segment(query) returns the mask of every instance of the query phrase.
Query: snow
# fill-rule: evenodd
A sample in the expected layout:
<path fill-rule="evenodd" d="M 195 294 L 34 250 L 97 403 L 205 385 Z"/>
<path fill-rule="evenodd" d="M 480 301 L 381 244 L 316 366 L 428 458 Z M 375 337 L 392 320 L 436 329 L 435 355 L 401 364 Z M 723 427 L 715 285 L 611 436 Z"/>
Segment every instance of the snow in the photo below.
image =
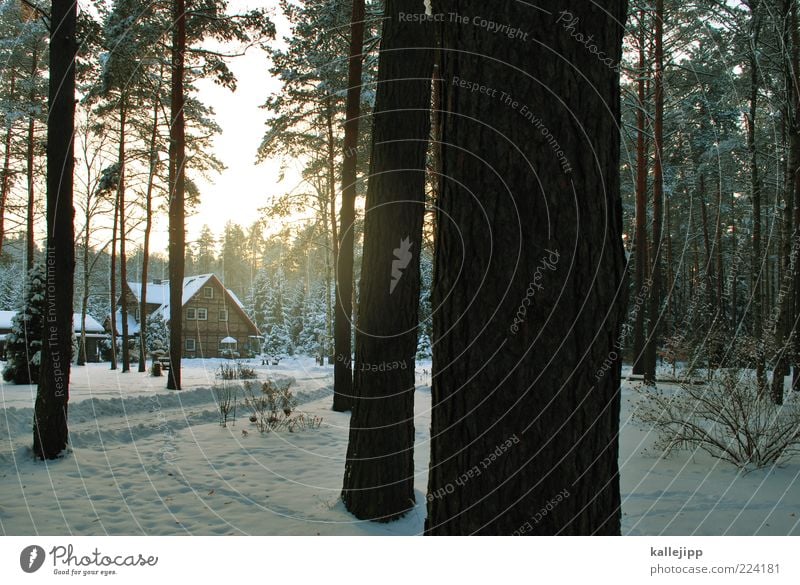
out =
<path fill-rule="evenodd" d="M 6 329 L 10 330 L 13 326 L 12 320 L 18 311 L 0 311 L 0 330 Z M 95 319 L 91 315 L 87 314 L 85 323 L 87 333 L 96 333 L 103 334 L 104 330 L 101 324 Z M 76 333 L 80 332 L 81 318 L 81 313 L 73 313 L 73 329 Z"/>
<path fill-rule="evenodd" d="M 166 377 L 156 378 L 135 372 L 110 371 L 105 363 L 72 368 L 70 405 L 71 453 L 63 459 L 45 463 L 32 461 L 29 444 L 35 387 L 0 384 L 0 530 L 0 534 L 204 534 L 419 535 L 424 525 L 430 425 L 430 361 L 418 364 L 415 409 L 416 444 L 415 451 L 417 506 L 403 519 L 386 525 L 355 520 L 339 501 L 348 434 L 349 414 L 331 412 L 332 366 L 317 366 L 312 358 L 286 358 L 277 366 L 260 365 L 260 359 L 249 362 L 262 378 L 293 378 L 300 411 L 323 417 L 321 429 L 260 435 L 248 420 L 240 403 L 235 424 L 219 427 L 212 391 L 215 370 L 226 360 L 184 360 L 182 392 L 165 391 Z M 793 461 L 783 467 L 746 473 L 700 454 L 684 453 L 662 460 L 647 451 L 653 437 L 630 420 L 633 383 L 624 382 L 620 456 L 624 533 L 633 535 L 800 534 L 799 461 Z"/>

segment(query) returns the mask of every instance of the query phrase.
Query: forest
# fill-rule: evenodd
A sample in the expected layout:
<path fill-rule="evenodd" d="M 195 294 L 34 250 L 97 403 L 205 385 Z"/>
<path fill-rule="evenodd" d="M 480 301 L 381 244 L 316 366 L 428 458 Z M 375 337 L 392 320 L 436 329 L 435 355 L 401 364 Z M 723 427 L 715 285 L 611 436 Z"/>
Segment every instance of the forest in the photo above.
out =
<path fill-rule="evenodd" d="M 114 382 L 131 389 L 154 374 L 152 366 L 163 353 L 162 390 L 193 392 L 196 368 L 218 368 L 187 357 L 185 326 L 187 310 L 181 287 L 171 286 L 158 321 L 148 317 L 147 285 L 214 273 L 259 331 L 259 351 L 245 357 L 256 366 L 313 363 L 328 389 L 323 417 L 346 416 L 336 496 L 352 518 L 390 524 L 422 509 L 423 534 L 617 535 L 625 532 L 624 428 L 645 428 L 663 458 L 686 449 L 746 470 L 796 464 L 800 436 L 800 82 L 800 25 L 796 0 L 634 0 L 483 3 L 473 0 L 89 0 L 0 0 L 0 311 L 17 312 L 5 342 L 4 386 L 32 384 L 33 458 L 46 461 L 73 455 L 70 380 L 96 372 L 87 351 L 87 319 L 103 324 L 102 367 L 140 381 Z M 212 187 L 228 170 L 218 142 L 224 131 L 210 84 L 235 96 L 243 75 L 235 64 L 255 53 L 265 64 L 243 72 L 270 82 L 252 119 L 264 119 L 260 144 L 249 153 L 253 166 L 274 165 L 270 184 L 246 185 L 259 211 L 243 211 L 220 228 L 205 203 L 236 209 L 246 196 Z M 271 377 L 261 399 L 238 390 L 243 405 L 284 395 L 287 428 L 325 426 L 321 417 L 288 422 L 294 403 Z M 430 457 L 419 493 L 419 442 Z M 417 420 L 421 394 L 430 395 L 428 418 Z M 262 432 L 276 427 L 256 411 L 251 419 Z M 245 362 L 218 367 L 244 379 Z M 128 283 L 143 283 L 134 304 L 126 294 Z M 795 521 L 781 530 L 797 534 Z"/>

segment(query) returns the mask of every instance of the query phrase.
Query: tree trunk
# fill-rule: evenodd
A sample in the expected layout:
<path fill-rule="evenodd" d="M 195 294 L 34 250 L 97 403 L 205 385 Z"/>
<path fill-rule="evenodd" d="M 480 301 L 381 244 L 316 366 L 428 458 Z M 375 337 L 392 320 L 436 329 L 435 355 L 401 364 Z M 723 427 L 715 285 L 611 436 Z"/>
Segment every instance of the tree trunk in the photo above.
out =
<path fill-rule="evenodd" d="M 0 176 L 0 256 L 2 255 L 3 245 L 5 237 L 5 214 L 7 201 L 10 188 L 10 170 L 11 148 L 13 124 L 7 121 L 8 125 L 4 141 L 4 152 L 2 170 L 2 176 Z M 9 100 L 13 100 L 15 88 L 15 72 L 12 70 L 10 74 L 10 83 Z"/>
<path fill-rule="evenodd" d="M 27 169 L 26 167 L 27 191 L 26 230 L 26 272 L 29 272 L 33 266 L 35 246 L 34 241 L 34 205 L 35 201 L 34 184 L 35 119 L 32 111 L 29 116 L 26 155 Z M 30 93 L 31 107 L 35 98 L 34 84 L 38 67 L 37 49 L 34 49 L 32 55 L 31 81 L 32 85 Z"/>
<path fill-rule="evenodd" d="M 77 365 L 84 365 L 88 361 L 86 353 L 86 315 L 88 311 L 88 303 L 90 284 L 89 247 L 91 232 L 91 208 L 89 199 L 90 195 L 87 198 L 85 213 L 85 224 L 83 234 L 83 256 L 81 314 L 81 324 L 79 346 L 79 352 Z"/>
<path fill-rule="evenodd" d="M 638 69 L 637 138 L 637 171 L 636 194 L 635 240 L 634 250 L 635 256 L 635 280 L 634 295 L 641 295 L 647 278 L 648 249 L 647 234 L 647 181 L 648 169 L 646 133 L 646 105 L 645 82 L 646 63 L 645 54 L 645 35 L 644 20 L 645 12 L 643 8 L 639 13 L 639 65 Z M 632 374 L 641 376 L 644 372 L 645 320 L 645 311 L 637 310 L 635 314 L 633 347 L 634 359 Z"/>
<path fill-rule="evenodd" d="M 478 14 L 490 21 L 513 23 L 534 37 L 525 42 L 469 26 L 440 25 L 444 105 L 442 169 L 433 295 L 434 331 L 431 443 L 426 534 L 584 534 L 613 535 L 621 533 L 618 455 L 620 360 L 615 349 L 625 311 L 625 262 L 619 178 L 620 73 L 604 64 L 562 30 L 571 24 L 602 46 L 613 64 L 620 59 L 627 2 L 608 1 L 601 7 L 578 0 L 564 1 L 562 11 L 550 14 L 519 3 L 488 3 L 473 1 L 457 3 L 461 14 Z M 467 85 L 478 80 L 483 93 Z"/>
<path fill-rule="evenodd" d="M 156 145 L 158 134 L 158 118 L 159 102 L 158 95 L 155 96 L 153 111 L 153 121 L 149 149 L 150 162 L 145 199 L 146 212 L 143 245 L 143 257 L 141 271 L 141 290 L 139 311 L 140 315 L 139 324 L 140 329 L 139 344 L 139 361 L 138 372 L 146 372 L 147 344 L 147 313 L 146 309 L 147 299 L 147 288 L 150 246 L 150 237 L 152 226 L 152 201 L 156 167 L 158 156 Z"/>
<path fill-rule="evenodd" d="M 185 170 L 184 62 L 186 39 L 186 14 L 183 0 L 173 0 L 173 21 L 171 93 L 170 145 L 169 150 L 169 186 L 170 190 L 169 211 L 169 259 L 170 365 L 167 384 L 168 389 L 181 390 L 182 326 L 182 303 L 185 254 L 185 210 L 184 206 Z"/>
<path fill-rule="evenodd" d="M 402 23 L 399 14 L 414 12 L 417 0 L 386 0 L 373 126 L 373 141 L 365 216 L 364 246 L 360 289 L 352 413 L 342 498 L 348 510 L 360 519 L 389 521 L 401 516 L 414 506 L 414 395 L 420 280 L 419 267 L 425 206 L 426 158 L 430 127 L 431 81 L 433 60 L 431 23 Z"/>
<path fill-rule="evenodd" d="M 662 210 L 663 192 L 663 132 L 664 98 L 663 66 L 664 60 L 663 42 L 664 22 L 664 0 L 656 0 L 655 7 L 654 103 L 654 122 L 653 131 L 654 153 L 653 184 L 653 222 L 651 278 L 652 285 L 650 289 L 648 311 L 649 333 L 645 348 L 645 365 L 644 384 L 656 385 L 656 361 L 659 338 L 661 279 L 661 250 L 662 240 L 661 236 L 663 216 Z"/>
<path fill-rule="evenodd" d="M 118 232 L 119 198 L 115 196 L 114 203 L 114 207 L 110 259 L 110 291 L 111 313 L 111 363 L 110 370 L 117 370 L 117 361 L 116 342 L 117 338 L 116 315 L 116 306 L 117 302 L 116 293 L 116 247 Z"/>
<path fill-rule="evenodd" d="M 125 144 L 127 111 L 123 100 L 121 100 L 120 111 L 119 172 L 118 195 L 119 205 L 120 276 L 121 290 L 120 303 L 121 313 L 122 357 L 122 373 L 130 372 L 130 354 L 128 342 L 129 338 L 127 293 L 127 266 L 126 243 L 127 237 L 125 216 L 126 168 L 126 155 Z"/>
<path fill-rule="evenodd" d="M 336 261 L 336 296 L 334 329 L 336 361 L 334 367 L 334 387 L 333 410 L 340 412 L 350 410 L 353 392 L 353 380 L 351 366 L 351 351 L 354 260 L 354 244 L 357 155 L 361 93 L 365 7 L 364 0 L 353 0 L 348 76 L 348 82 L 342 175 L 342 202 L 339 216 L 340 222 L 339 236 L 340 240 L 339 251 Z"/>
<path fill-rule="evenodd" d="M 750 159 L 750 181 L 751 199 L 753 207 L 752 259 L 753 336 L 756 340 L 757 350 L 755 358 L 757 378 L 759 388 L 766 388 L 765 351 L 764 345 L 762 283 L 762 262 L 763 264 L 761 241 L 761 189 L 758 164 L 758 157 L 755 138 L 759 88 L 758 59 L 756 52 L 760 30 L 759 0 L 752 0 L 750 4 L 751 12 L 750 37 L 750 102 L 747 123 L 747 146 Z"/>
<path fill-rule="evenodd" d="M 73 293 L 74 259 L 73 192 L 75 92 L 75 62 L 78 44 L 76 38 L 77 3 L 53 1 L 51 9 L 49 105 L 47 148 L 47 209 L 46 322 L 42 349 L 40 374 L 35 407 L 33 437 L 35 455 L 42 459 L 52 459 L 60 456 L 68 441 L 68 411 L 70 361 L 73 331 Z"/>

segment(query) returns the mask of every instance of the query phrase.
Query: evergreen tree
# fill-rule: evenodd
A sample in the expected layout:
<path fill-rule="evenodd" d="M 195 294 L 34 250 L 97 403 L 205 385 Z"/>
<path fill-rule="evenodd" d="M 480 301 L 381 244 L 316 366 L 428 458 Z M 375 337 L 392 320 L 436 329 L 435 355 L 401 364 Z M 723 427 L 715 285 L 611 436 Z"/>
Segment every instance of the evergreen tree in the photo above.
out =
<path fill-rule="evenodd" d="M 27 275 L 23 306 L 12 319 L 12 330 L 7 339 L 6 345 L 7 363 L 3 371 L 3 378 L 7 381 L 12 381 L 17 384 L 38 384 L 41 361 L 42 337 L 44 333 L 45 309 L 45 276 L 43 267 L 35 263 Z"/>

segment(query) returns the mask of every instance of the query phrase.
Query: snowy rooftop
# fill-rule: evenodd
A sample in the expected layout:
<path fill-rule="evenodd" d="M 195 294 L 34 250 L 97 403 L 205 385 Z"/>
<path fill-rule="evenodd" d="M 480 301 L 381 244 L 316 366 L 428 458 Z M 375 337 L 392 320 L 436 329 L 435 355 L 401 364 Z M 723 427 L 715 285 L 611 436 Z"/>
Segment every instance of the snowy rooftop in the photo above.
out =
<path fill-rule="evenodd" d="M 18 311 L 0 311 L 0 330 L 11 330 L 13 317 Z M 86 333 L 104 333 L 104 330 L 101 324 L 90 315 L 86 314 Z M 73 328 L 75 332 L 80 332 L 81 317 L 81 313 L 73 313 Z"/>

